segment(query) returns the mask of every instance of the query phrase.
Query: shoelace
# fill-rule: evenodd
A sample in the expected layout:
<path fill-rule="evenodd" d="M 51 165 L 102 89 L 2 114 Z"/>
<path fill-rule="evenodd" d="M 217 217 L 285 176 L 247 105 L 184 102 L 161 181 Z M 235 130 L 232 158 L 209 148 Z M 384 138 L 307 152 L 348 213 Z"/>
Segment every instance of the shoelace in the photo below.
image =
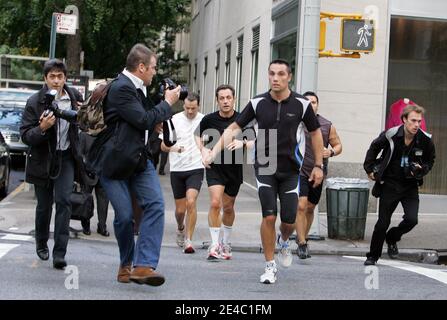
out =
<path fill-rule="evenodd" d="M 268 271 L 275 272 L 276 266 L 275 264 L 267 264 L 266 267 L 266 271 Z"/>
<path fill-rule="evenodd" d="M 284 243 L 280 244 L 281 248 L 281 250 L 286 249 L 290 248 L 289 247 L 289 243 L 287 242 L 282 242 Z"/>

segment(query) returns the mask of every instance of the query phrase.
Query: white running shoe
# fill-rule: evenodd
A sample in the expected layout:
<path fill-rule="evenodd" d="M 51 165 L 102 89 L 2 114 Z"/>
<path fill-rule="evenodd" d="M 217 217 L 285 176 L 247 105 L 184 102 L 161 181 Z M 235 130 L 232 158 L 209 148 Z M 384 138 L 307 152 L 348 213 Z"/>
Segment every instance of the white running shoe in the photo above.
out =
<path fill-rule="evenodd" d="M 225 260 L 228 260 L 232 259 L 232 250 L 230 245 L 226 244 L 222 244 L 221 247 L 221 258 Z"/>
<path fill-rule="evenodd" d="M 185 243 L 185 228 L 182 230 L 178 230 L 177 228 L 176 235 L 176 242 L 179 247 L 183 248 Z"/>
<path fill-rule="evenodd" d="M 220 246 L 218 244 L 214 245 L 210 245 L 208 249 L 208 256 L 207 260 L 210 261 L 219 261 L 217 260 L 221 258 Z"/>
<path fill-rule="evenodd" d="M 267 263 L 265 268 L 265 272 L 260 277 L 260 282 L 266 284 L 272 284 L 276 282 L 276 278 L 277 270 L 276 263 Z"/>
<path fill-rule="evenodd" d="M 188 239 L 186 239 L 184 244 L 184 248 L 183 252 L 186 254 L 191 254 L 195 253 L 195 250 L 192 244 L 192 241 Z"/>
<path fill-rule="evenodd" d="M 278 257 L 279 263 L 280 261 L 281 266 L 286 267 L 290 267 L 293 261 L 293 258 L 292 253 L 290 247 L 289 240 L 280 243 L 281 236 L 279 234 L 277 242 L 279 250 Z"/>

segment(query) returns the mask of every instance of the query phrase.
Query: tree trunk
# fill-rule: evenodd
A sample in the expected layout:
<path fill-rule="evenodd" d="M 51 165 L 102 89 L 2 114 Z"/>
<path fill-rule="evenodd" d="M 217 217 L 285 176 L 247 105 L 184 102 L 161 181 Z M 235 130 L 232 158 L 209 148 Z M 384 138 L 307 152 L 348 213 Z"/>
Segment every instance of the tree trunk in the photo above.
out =
<path fill-rule="evenodd" d="M 67 47 L 66 59 L 68 74 L 75 75 L 79 75 L 80 71 L 80 54 L 82 49 L 81 47 L 81 43 L 80 28 L 76 31 L 76 35 L 66 35 L 66 49 Z M 71 4 L 76 6 L 79 11 L 78 21 L 80 27 L 81 24 L 81 18 L 80 14 L 83 0 L 71 0 Z"/>
<path fill-rule="evenodd" d="M 80 69 L 80 63 L 81 43 L 80 30 L 77 30 L 77 31 L 76 35 L 72 36 L 73 35 L 67 35 L 66 43 L 67 45 L 67 52 L 66 56 L 67 58 L 66 60 L 67 64 L 68 74 L 75 75 L 79 75 Z"/>

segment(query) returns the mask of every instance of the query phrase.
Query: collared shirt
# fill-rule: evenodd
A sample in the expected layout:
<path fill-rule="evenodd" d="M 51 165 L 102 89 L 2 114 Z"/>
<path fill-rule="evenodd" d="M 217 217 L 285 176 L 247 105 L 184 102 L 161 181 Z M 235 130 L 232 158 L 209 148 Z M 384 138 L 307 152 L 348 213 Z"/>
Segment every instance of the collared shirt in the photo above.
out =
<path fill-rule="evenodd" d="M 140 89 L 147 98 L 147 89 L 145 85 L 144 84 L 143 80 L 142 80 L 128 71 L 127 69 L 124 69 L 122 73 L 130 79 L 134 85 L 135 85 L 136 89 Z"/>
<path fill-rule="evenodd" d="M 258 124 L 258 135 L 256 141 L 256 151 L 255 168 L 267 167 L 271 164 L 277 168 L 277 172 L 286 173 L 298 173 L 301 167 L 303 156 L 305 152 L 305 145 L 304 124 L 310 132 L 317 130 L 320 126 L 309 101 L 302 96 L 294 92 L 290 92 L 290 96 L 280 102 L 273 99 L 270 91 L 252 98 L 235 122 L 242 128 L 248 125 L 251 121 L 256 120 Z M 276 133 L 277 139 L 270 142 L 270 136 Z M 276 150 L 276 161 L 268 158 L 272 157 Z"/>
<path fill-rule="evenodd" d="M 144 95 L 146 98 L 147 96 L 147 89 L 145 85 L 144 84 L 143 80 L 142 80 L 136 76 L 131 73 L 125 68 L 122 73 L 130 79 L 135 86 L 137 90 L 140 89 Z M 145 134 L 145 144 L 147 144 L 148 140 L 148 132 L 146 129 Z"/>
<path fill-rule="evenodd" d="M 57 142 L 56 149 L 62 151 L 66 150 L 70 147 L 70 143 L 68 135 L 69 128 L 70 124 L 65 120 L 57 117 Z M 71 110 L 72 106 L 71 105 L 71 101 L 70 97 L 66 91 L 64 91 L 64 95 L 55 99 L 55 102 L 60 110 Z"/>

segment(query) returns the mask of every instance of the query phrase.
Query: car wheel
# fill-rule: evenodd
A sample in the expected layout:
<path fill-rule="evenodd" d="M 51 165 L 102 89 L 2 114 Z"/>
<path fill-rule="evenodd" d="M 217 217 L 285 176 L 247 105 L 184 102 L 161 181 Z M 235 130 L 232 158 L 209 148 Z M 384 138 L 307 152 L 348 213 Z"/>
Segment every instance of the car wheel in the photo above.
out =
<path fill-rule="evenodd" d="M 7 196 L 8 192 L 10 176 L 10 171 L 9 164 L 6 170 L 8 170 L 7 171 L 4 183 L 3 185 L 0 189 L 0 197 L 3 198 Z"/>

